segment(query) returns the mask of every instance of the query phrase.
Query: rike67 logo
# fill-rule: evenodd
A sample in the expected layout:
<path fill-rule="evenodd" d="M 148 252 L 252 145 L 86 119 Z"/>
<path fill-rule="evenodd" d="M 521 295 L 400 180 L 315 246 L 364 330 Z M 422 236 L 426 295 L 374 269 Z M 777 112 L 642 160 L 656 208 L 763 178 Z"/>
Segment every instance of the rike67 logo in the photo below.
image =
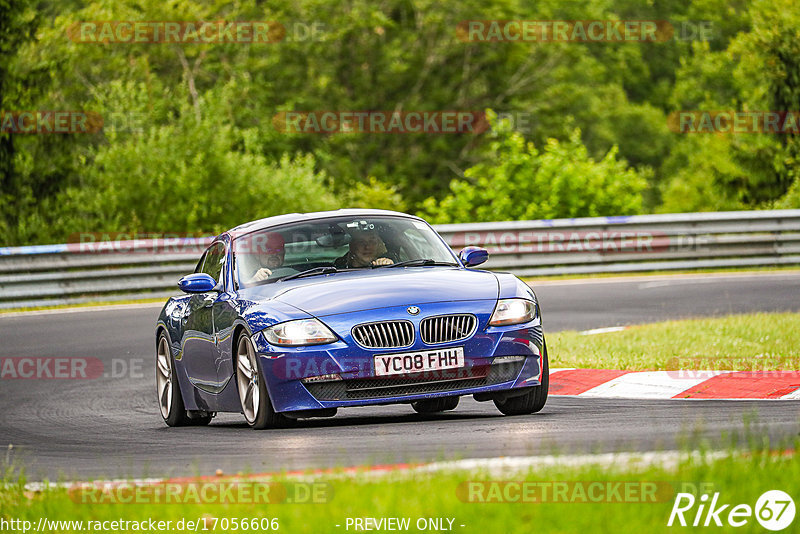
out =
<path fill-rule="evenodd" d="M 796 511 L 795 504 L 791 496 L 781 490 L 771 490 L 763 493 L 757 500 L 754 507 L 744 503 L 735 505 L 720 502 L 720 492 L 715 492 L 709 500 L 709 494 L 703 494 L 697 499 L 694 494 L 678 492 L 666 526 L 678 525 L 683 526 L 716 526 L 721 527 L 726 524 L 733 527 L 741 527 L 749 523 L 754 515 L 757 522 L 764 528 L 771 531 L 780 531 L 786 529 L 794 520 Z"/>

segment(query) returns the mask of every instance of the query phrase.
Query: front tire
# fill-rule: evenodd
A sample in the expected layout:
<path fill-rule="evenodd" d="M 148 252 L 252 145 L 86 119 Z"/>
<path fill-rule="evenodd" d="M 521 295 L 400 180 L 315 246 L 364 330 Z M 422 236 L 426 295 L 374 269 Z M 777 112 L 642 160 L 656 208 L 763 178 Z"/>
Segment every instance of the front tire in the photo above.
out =
<path fill-rule="evenodd" d="M 418 413 L 423 414 L 436 413 L 453 410 L 458 406 L 460 397 L 458 396 L 457 396 L 428 399 L 412 402 L 412 408 Z"/>
<path fill-rule="evenodd" d="M 527 415 L 541 411 L 545 405 L 547 400 L 549 387 L 549 366 L 546 345 L 543 340 L 542 360 L 543 364 L 541 385 L 532 387 L 529 392 L 523 395 L 506 399 L 505 401 L 494 400 L 494 403 L 498 410 L 505 415 Z"/>
<path fill-rule="evenodd" d="M 267 391 L 265 381 L 259 369 L 257 356 L 251 340 L 247 334 L 243 333 L 239 338 L 237 345 L 236 374 L 237 384 L 242 412 L 249 426 L 255 429 L 261 429 L 283 427 L 289 425 L 291 420 L 281 414 L 274 411 Z"/>

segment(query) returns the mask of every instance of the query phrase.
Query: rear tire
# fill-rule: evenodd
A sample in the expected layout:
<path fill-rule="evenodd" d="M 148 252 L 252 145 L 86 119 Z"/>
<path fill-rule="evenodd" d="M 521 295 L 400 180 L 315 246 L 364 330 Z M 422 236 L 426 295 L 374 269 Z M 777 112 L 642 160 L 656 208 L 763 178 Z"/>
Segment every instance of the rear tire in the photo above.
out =
<path fill-rule="evenodd" d="M 236 373 L 237 383 L 242 411 L 249 426 L 255 429 L 278 428 L 288 426 L 294 421 L 279 413 L 275 412 L 270 400 L 263 375 L 258 364 L 258 358 L 250 338 L 246 333 L 242 333 L 237 342 Z"/>
<path fill-rule="evenodd" d="M 452 396 L 432 399 L 428 399 L 412 402 L 411 407 L 418 413 L 423 414 L 436 413 L 453 410 L 458 406 L 460 398 L 459 396 Z"/>
<path fill-rule="evenodd" d="M 546 345 L 543 340 L 543 368 L 542 372 L 541 385 L 532 387 L 529 392 L 523 395 L 506 399 L 505 401 L 494 400 L 494 403 L 498 410 L 505 415 L 527 415 L 541 411 L 545 405 L 547 400 L 549 387 L 549 366 Z"/>
<path fill-rule="evenodd" d="M 202 418 L 190 418 L 185 408 L 177 378 L 174 362 L 166 335 L 163 331 L 158 337 L 156 359 L 156 385 L 161 415 L 167 425 L 171 427 L 186 426 L 201 424 L 207 424 L 211 419 L 210 415 L 204 423 Z"/>

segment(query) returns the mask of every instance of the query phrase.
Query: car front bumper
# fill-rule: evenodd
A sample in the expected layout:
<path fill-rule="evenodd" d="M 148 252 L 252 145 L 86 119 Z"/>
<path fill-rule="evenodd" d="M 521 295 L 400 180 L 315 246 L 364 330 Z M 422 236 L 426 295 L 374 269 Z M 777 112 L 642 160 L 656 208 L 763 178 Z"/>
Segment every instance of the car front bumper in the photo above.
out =
<path fill-rule="evenodd" d="M 489 327 L 488 321 L 493 309 L 486 301 L 445 303 L 435 308 L 430 314 L 463 313 L 466 308 L 477 316 L 478 326 L 474 334 L 465 340 L 428 346 L 417 337 L 412 346 L 395 349 L 369 349 L 359 346 L 350 335 L 350 326 L 374 318 L 374 311 L 319 318 L 341 337 L 337 342 L 319 346 L 286 348 L 270 345 L 261 334 L 255 336 L 254 341 L 273 407 L 278 412 L 399 403 L 406 403 L 429 398 L 498 392 L 540 385 L 543 362 L 543 334 L 539 316 L 527 324 L 502 327 Z M 460 368 L 389 376 L 375 376 L 373 358 L 379 355 L 429 351 L 463 346 L 464 366 Z M 381 309 L 381 319 L 408 318 L 406 309 Z M 425 317 L 414 320 L 418 332 L 418 321 Z"/>

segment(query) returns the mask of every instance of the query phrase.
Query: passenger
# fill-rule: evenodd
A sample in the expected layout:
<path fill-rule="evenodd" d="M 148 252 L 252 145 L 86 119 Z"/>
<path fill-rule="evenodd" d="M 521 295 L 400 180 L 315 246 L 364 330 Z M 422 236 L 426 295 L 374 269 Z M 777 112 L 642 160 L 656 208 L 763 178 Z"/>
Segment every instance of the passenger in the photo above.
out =
<path fill-rule="evenodd" d="M 394 260 L 388 257 L 386 247 L 379 235 L 373 230 L 367 230 L 363 231 L 353 231 L 348 252 L 334 261 L 334 266 L 338 268 L 363 268 L 365 267 L 394 264 Z"/>

